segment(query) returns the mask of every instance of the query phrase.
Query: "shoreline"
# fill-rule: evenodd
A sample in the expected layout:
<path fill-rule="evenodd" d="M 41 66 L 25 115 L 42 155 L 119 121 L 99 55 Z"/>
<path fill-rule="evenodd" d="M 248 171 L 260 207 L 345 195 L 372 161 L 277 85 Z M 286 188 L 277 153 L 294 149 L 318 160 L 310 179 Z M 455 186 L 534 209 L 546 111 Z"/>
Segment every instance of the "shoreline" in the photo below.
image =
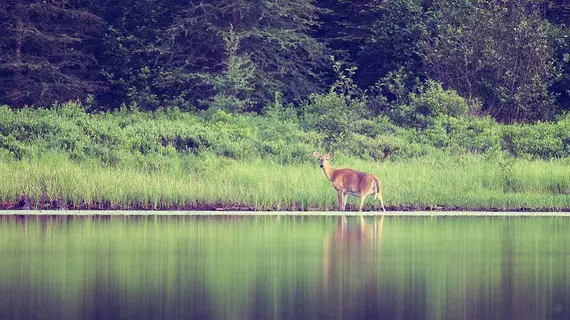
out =
<path fill-rule="evenodd" d="M 149 215 L 153 212 L 219 212 L 225 215 L 229 212 L 265 212 L 269 213 L 288 212 L 292 214 L 301 215 L 321 212 L 325 213 L 332 212 L 340 213 L 335 206 L 328 208 L 313 207 L 307 209 L 299 205 L 276 207 L 257 207 L 240 204 L 208 203 L 195 203 L 182 205 L 165 203 L 151 204 L 134 204 L 128 205 L 114 204 L 109 201 L 86 203 L 65 202 L 58 199 L 45 199 L 36 200 L 21 195 L 16 202 L 0 201 L 0 216 L 9 211 L 18 212 L 59 212 L 68 214 L 64 212 L 93 212 L 94 216 L 102 212 L 148 212 Z M 441 212 L 451 213 L 455 212 L 464 213 L 470 212 L 493 213 L 527 213 L 531 215 L 539 213 L 570 213 L 570 207 L 562 208 L 546 208 L 506 207 L 502 208 L 486 207 L 477 208 L 446 205 L 425 206 L 411 204 L 407 205 L 385 205 L 387 210 L 384 215 L 391 215 L 391 212 L 409 213 L 426 212 L 434 213 Z M 371 205 L 364 205 L 364 214 L 382 215 L 378 207 Z M 355 204 L 347 204 L 346 214 L 357 213 Z"/>
<path fill-rule="evenodd" d="M 68 212 L 93 212 L 94 215 L 98 215 L 102 212 L 143 212 L 150 215 L 154 212 L 179 212 L 183 216 L 185 211 L 200 215 L 203 211 L 206 216 L 208 212 L 219 212 L 223 215 L 227 215 L 231 212 L 235 213 L 246 212 L 261 212 L 272 213 L 288 212 L 287 215 L 306 215 L 335 212 L 340 214 L 336 206 L 327 207 L 311 206 L 307 207 L 300 204 L 292 204 L 284 206 L 253 206 L 244 204 L 219 202 L 211 203 L 191 203 L 181 204 L 161 202 L 155 203 L 141 203 L 121 204 L 113 203 L 109 200 L 98 201 L 87 203 L 82 201 L 78 203 L 71 201 L 64 201 L 60 198 L 52 199 L 45 197 L 38 199 L 32 198 L 22 194 L 16 201 L 0 201 L 0 215 L 6 215 L 6 212 L 14 212 L 13 215 L 18 215 L 22 212 L 59 212 L 64 215 Z M 479 207 L 460 206 L 439 204 L 433 206 L 412 204 L 394 205 L 385 205 L 387 211 L 383 214 L 376 205 L 366 204 L 364 208 L 364 215 L 392 215 L 395 211 L 403 215 L 407 213 L 414 215 L 419 212 L 434 213 L 445 213 L 449 215 L 465 213 L 490 213 L 505 214 L 512 213 L 534 215 L 542 213 L 566 213 L 570 215 L 570 207 L 555 208 L 549 207 L 487 207 L 483 206 Z M 348 214 L 358 214 L 356 204 L 348 204 L 344 213 Z"/>
<path fill-rule="evenodd" d="M 538 212 L 492 211 L 398 211 L 376 212 L 370 211 L 359 213 L 360 212 L 321 211 L 192 211 L 182 210 L 178 211 L 122 210 L 4 210 L 0 212 L 0 217 L 5 216 L 267 216 L 324 217 L 334 217 L 341 216 L 356 217 L 360 216 L 369 217 L 378 217 L 382 216 L 397 217 L 570 217 L 570 212 L 554 212 L 544 211 Z"/>

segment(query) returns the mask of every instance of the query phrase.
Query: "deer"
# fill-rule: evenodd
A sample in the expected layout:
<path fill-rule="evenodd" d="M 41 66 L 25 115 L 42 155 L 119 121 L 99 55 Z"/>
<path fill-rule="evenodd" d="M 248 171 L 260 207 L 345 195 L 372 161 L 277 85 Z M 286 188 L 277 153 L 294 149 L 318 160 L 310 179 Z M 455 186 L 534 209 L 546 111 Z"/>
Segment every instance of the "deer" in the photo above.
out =
<path fill-rule="evenodd" d="M 333 186 L 337 192 L 339 211 L 345 211 L 347 195 L 358 197 L 360 197 L 359 212 L 362 212 L 364 201 L 367 195 L 372 195 L 379 200 L 382 211 L 386 211 L 384 206 L 381 191 L 382 193 L 382 187 L 378 178 L 374 175 L 368 173 L 362 172 L 347 168 L 339 169 L 334 169 L 332 166 L 330 161 L 334 155 L 333 151 L 322 155 L 315 151 L 311 154 L 319 160 L 320 167 L 322 168 L 326 177 L 332 182 Z"/>

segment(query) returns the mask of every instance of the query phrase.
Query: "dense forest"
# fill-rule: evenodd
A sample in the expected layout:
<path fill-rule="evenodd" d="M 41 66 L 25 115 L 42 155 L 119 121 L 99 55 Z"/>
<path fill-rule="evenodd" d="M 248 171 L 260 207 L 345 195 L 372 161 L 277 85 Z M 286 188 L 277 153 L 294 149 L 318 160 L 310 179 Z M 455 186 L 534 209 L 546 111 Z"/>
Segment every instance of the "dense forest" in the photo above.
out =
<path fill-rule="evenodd" d="M 563 1 L 529 0 L 457 0 L 453 1 L 413 0 L 362 1 L 358 0 L 216 0 L 202 1 L 178 0 L 9 0 L 0 2 L 0 84 L 0 103 L 16 108 L 39 108 L 63 101 L 80 100 L 90 111 L 111 110 L 122 108 L 153 111 L 175 107 L 187 112 L 215 108 L 231 112 L 262 112 L 277 100 L 299 111 L 324 95 L 334 94 L 347 100 L 343 108 L 358 109 L 370 116 L 386 115 L 398 125 L 410 127 L 422 126 L 425 118 L 436 114 L 489 116 L 503 123 L 553 120 L 569 109 L 570 67 L 570 6 Z"/>

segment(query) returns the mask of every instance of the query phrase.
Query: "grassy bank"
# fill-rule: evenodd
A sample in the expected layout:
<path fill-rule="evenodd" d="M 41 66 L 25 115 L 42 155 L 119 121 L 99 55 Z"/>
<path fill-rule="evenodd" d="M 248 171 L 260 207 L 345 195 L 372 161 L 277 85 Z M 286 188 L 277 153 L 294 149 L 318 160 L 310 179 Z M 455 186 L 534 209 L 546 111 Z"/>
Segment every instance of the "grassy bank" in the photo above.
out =
<path fill-rule="evenodd" d="M 45 206 L 46 200 L 63 206 L 91 208 L 101 207 L 162 209 L 232 207 L 239 206 L 247 208 L 277 210 L 336 210 L 336 194 L 317 164 L 279 164 L 266 160 L 242 161 L 204 156 L 189 156 L 175 159 L 166 169 L 149 172 L 135 168 L 102 166 L 95 162 L 76 163 L 64 155 L 53 154 L 30 161 L 1 161 L 0 166 L 2 201 L 15 204 L 23 194 L 31 200 L 31 208 Z M 467 209 L 518 209 L 565 210 L 570 209 L 570 174 L 567 169 L 567 161 L 539 161 L 517 160 L 506 164 L 480 156 L 441 157 L 411 159 L 407 161 L 378 163 L 350 158 L 339 159 L 335 164 L 340 167 L 348 166 L 377 174 L 384 183 L 384 196 L 388 209 L 462 208 Z M 367 210 L 377 210 L 377 201 L 367 199 Z M 354 210 L 357 198 L 350 198 L 349 203 Z"/>
<path fill-rule="evenodd" d="M 311 154 L 312 150 L 335 151 L 334 167 L 350 167 L 376 174 L 384 182 L 384 199 L 389 209 L 427 209 L 570 210 L 570 177 L 567 154 L 570 150 L 570 117 L 555 123 L 541 123 L 533 125 L 500 125 L 488 119 L 439 117 L 423 130 L 399 127 L 384 118 L 362 119 L 338 136 L 330 136 L 332 126 L 314 125 L 301 114 L 283 108 L 266 115 L 234 115 L 219 111 L 192 114 L 171 110 L 151 114 L 127 110 L 89 115 L 78 104 L 68 103 L 48 109 L 14 111 L 7 107 L 0 107 L 0 207 L 61 208 L 215 209 L 220 207 L 274 210 L 332 210 L 336 208 L 336 194 Z M 368 198 L 366 210 L 377 210 L 377 204 Z M 354 209 L 356 199 L 348 201 Z"/>

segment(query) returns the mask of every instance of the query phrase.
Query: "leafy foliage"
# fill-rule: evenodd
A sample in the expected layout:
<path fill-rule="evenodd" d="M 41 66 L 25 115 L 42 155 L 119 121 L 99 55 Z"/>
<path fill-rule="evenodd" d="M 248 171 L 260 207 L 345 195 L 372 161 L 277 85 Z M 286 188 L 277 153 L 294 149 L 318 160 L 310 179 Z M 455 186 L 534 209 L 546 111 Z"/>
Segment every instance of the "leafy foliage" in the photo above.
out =
<path fill-rule="evenodd" d="M 335 107 L 339 115 L 353 113 L 359 100 L 366 110 L 355 113 L 368 120 L 384 115 L 404 126 L 424 127 L 440 114 L 455 116 L 457 110 L 426 99 L 425 87 L 439 82 L 452 104 L 451 91 L 464 99 L 472 116 L 490 116 L 502 123 L 553 121 L 569 109 L 570 53 L 567 4 L 545 0 L 499 1 L 349 0 L 208 1 L 144 0 L 63 0 L 49 1 L 13 0 L 0 2 L 1 30 L 5 36 L 0 41 L 0 102 L 17 108 L 27 106 L 46 107 L 57 101 L 81 100 L 89 111 L 114 110 L 124 107 L 129 110 L 152 111 L 175 108 L 195 113 L 208 108 L 235 113 L 246 112 L 264 113 L 277 94 L 285 105 L 295 108 L 295 113 L 317 101 L 332 84 L 334 93 L 345 100 Z M 326 61 L 331 54 L 337 59 L 331 64 Z M 457 99 L 459 110 L 465 105 Z"/>
<path fill-rule="evenodd" d="M 420 90 L 419 94 L 411 93 L 409 105 L 402 105 L 394 111 L 395 118 L 401 120 L 401 124 L 408 127 L 425 128 L 436 118 L 444 115 L 452 117 L 463 117 L 467 115 L 469 109 L 466 101 L 453 90 L 444 90 L 439 82 L 429 81 Z"/>
<path fill-rule="evenodd" d="M 553 101 L 549 89 L 556 74 L 553 63 L 553 54 L 552 47 L 548 45 L 550 25 L 541 15 L 541 1 L 528 0 L 515 2 L 497 1 L 474 2 L 470 1 L 443 2 L 431 9 L 428 15 L 432 22 L 431 34 L 425 38 L 422 49 L 428 73 L 431 77 L 447 86 L 452 87 L 469 100 L 477 98 L 483 102 L 483 111 L 502 121 L 525 120 L 533 120 L 550 117 L 553 112 Z"/>
<path fill-rule="evenodd" d="M 501 125 L 489 117 L 484 118 L 456 117 L 445 115 L 434 116 L 425 128 L 403 128 L 396 125 L 387 117 L 355 118 L 350 123 L 344 118 L 320 118 L 318 113 L 331 104 L 345 106 L 346 100 L 335 93 L 316 97 L 307 107 L 318 114 L 303 114 L 298 120 L 286 107 L 280 111 L 290 119 L 282 120 L 279 113 L 263 116 L 247 114 L 234 114 L 219 110 L 194 115 L 174 109 L 152 113 L 121 110 L 113 112 L 94 114 L 86 113 L 81 105 L 76 103 L 59 104 L 50 109 L 30 110 L 13 110 L 5 106 L 0 107 L 0 158 L 36 159 L 46 154 L 56 152 L 78 162 L 96 161 L 106 166 L 128 166 L 134 164 L 152 172 L 169 167 L 168 163 L 191 156 L 210 156 L 240 160 L 264 159 L 278 163 L 304 163 L 312 161 L 311 152 L 317 149 L 333 150 L 337 153 L 381 161 L 390 160 L 394 161 L 437 154 L 457 155 L 485 154 L 491 157 L 505 153 L 516 157 L 550 159 L 570 156 L 570 120 L 566 117 L 556 122 L 531 125 Z M 342 135 L 336 134 L 338 129 L 331 129 L 334 124 L 340 128 Z"/>
<path fill-rule="evenodd" d="M 223 109 L 232 112 L 239 112 L 248 109 L 252 106 L 252 101 L 251 96 L 254 89 L 252 83 L 255 77 L 255 66 L 251 60 L 250 55 L 239 54 L 238 51 L 241 41 L 240 36 L 233 31 L 233 28 L 230 24 L 230 30 L 224 37 L 228 60 L 223 73 L 218 75 L 202 74 L 201 76 L 206 83 L 210 84 L 217 93 L 209 104 L 209 108 L 214 109 Z"/>
<path fill-rule="evenodd" d="M 337 75 L 337 79 L 330 89 L 329 94 L 314 94 L 310 96 L 307 104 L 303 107 L 302 111 L 305 129 L 316 130 L 325 134 L 325 145 L 329 148 L 344 139 L 350 134 L 356 131 L 360 123 L 360 119 L 364 118 L 367 114 L 366 106 L 364 100 L 363 94 L 354 82 L 352 78 L 356 69 L 354 66 L 343 70 L 341 62 L 334 62 L 334 69 Z"/>
<path fill-rule="evenodd" d="M 101 33 L 103 22 L 100 18 L 80 8 L 73 7 L 63 0 L 49 1 L 19 0 L 15 1 L 4 1 L 0 6 L 0 31 L 3 35 L 0 42 L 0 102 L 16 107 L 33 106 L 44 106 L 58 100 L 68 100 L 85 97 L 89 94 L 104 91 L 105 87 L 95 72 L 97 63 L 92 53 L 93 44 L 89 42 Z"/>
<path fill-rule="evenodd" d="M 238 1 L 216 0 L 197 4 L 189 3 L 173 17 L 173 22 L 166 30 L 160 42 L 162 50 L 168 58 L 166 68 L 169 82 L 180 85 L 188 90 L 202 87 L 203 83 L 195 79 L 232 79 L 234 86 L 239 80 L 236 76 L 248 76 L 248 90 L 253 99 L 248 103 L 264 104 L 272 100 L 275 92 L 281 92 L 290 101 L 298 101 L 312 92 L 319 91 L 321 81 L 315 73 L 324 66 L 324 45 L 309 35 L 311 28 L 317 27 L 318 10 L 314 5 L 314 0 L 297 1 L 293 0 L 283 0 L 275 2 L 263 1 Z M 193 90 L 189 92 L 195 100 L 205 100 L 219 93 L 223 97 L 234 97 L 244 101 L 242 97 L 214 90 L 213 92 Z M 186 83 L 194 83 L 195 87 L 191 87 Z"/>

